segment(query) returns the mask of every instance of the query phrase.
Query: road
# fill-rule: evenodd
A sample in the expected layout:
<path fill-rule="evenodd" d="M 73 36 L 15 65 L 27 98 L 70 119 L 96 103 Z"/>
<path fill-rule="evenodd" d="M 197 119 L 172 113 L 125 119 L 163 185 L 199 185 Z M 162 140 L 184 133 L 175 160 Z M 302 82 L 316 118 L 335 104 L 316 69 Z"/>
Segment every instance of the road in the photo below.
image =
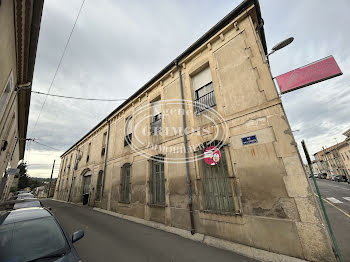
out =
<path fill-rule="evenodd" d="M 162 262 L 184 262 L 189 261 L 193 262 L 218 261 L 223 262 L 228 261 L 257 262 L 255 260 L 227 251 L 208 246 L 204 244 L 183 238 L 177 235 L 152 228 L 95 211 L 88 207 L 79 206 L 47 199 L 42 201 L 45 206 L 50 207 L 66 232 L 70 235 L 75 231 L 81 229 L 85 230 L 85 237 L 76 243 L 75 246 L 83 261 L 85 262 L 106 261 L 153 262 L 157 261 Z"/>
<path fill-rule="evenodd" d="M 319 188 L 323 199 L 324 199 L 326 211 L 329 217 L 331 225 L 333 229 L 337 243 L 341 253 L 344 262 L 350 262 L 350 196 L 350 184 L 343 182 L 336 182 L 323 179 L 316 179 Z M 313 189 L 315 190 L 312 180 Z"/>

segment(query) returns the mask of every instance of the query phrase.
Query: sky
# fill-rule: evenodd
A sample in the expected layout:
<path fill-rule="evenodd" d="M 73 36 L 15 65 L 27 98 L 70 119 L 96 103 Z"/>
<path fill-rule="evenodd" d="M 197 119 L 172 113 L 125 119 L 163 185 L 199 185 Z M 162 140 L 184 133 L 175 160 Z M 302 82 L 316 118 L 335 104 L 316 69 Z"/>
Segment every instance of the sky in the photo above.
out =
<path fill-rule="evenodd" d="M 126 99 L 207 31 L 241 2 L 236 0 L 170 1 L 159 0 L 141 1 L 111 1 L 106 0 L 98 1 L 86 0 L 54 82 L 49 93 L 70 96 L 115 99 Z M 350 2 L 345 0 L 330 1 L 308 0 L 283 1 L 264 0 L 260 2 L 267 44 L 269 49 L 277 43 L 291 36 L 295 38 L 294 42 L 269 57 L 273 77 L 333 54 L 344 75 L 286 94 L 282 96 L 283 104 L 297 143 L 304 139 L 311 154 L 345 139 L 343 132 L 350 128 L 350 94 L 349 90 L 350 76 L 350 34 L 348 33 Z M 54 178 L 58 175 L 60 160 L 59 156 L 118 106 L 121 102 L 103 102 L 81 101 L 49 97 L 41 111 L 46 96 L 33 93 L 29 117 L 28 137 L 46 146 L 33 142 L 27 144 L 25 160 L 28 164 L 28 174 L 33 177 L 49 177 L 54 159 L 55 161 Z M 68 38 L 83 0 L 46 0 L 44 5 L 32 89 L 34 91 L 47 92 L 49 88 Z"/>

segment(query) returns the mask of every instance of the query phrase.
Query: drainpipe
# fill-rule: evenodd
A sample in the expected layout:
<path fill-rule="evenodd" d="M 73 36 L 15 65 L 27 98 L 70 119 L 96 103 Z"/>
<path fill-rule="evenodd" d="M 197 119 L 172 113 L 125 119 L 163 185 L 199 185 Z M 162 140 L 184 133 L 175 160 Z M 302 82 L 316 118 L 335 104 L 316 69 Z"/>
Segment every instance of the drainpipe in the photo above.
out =
<path fill-rule="evenodd" d="M 177 61 L 175 59 L 175 65 L 177 68 L 179 72 L 180 92 L 181 93 L 182 109 L 183 114 L 182 115 L 182 119 L 184 131 L 184 136 L 183 134 L 184 140 L 185 153 L 186 169 L 186 175 L 188 191 L 188 203 L 190 216 L 191 228 L 191 235 L 195 234 L 194 219 L 193 215 L 192 198 L 192 191 L 190 173 L 190 169 L 188 159 L 188 154 L 187 147 L 188 149 L 187 138 L 187 133 L 185 132 L 186 128 L 186 118 L 185 109 L 184 98 L 183 83 L 182 79 L 181 66 L 179 66 Z"/>
<path fill-rule="evenodd" d="M 106 170 L 108 154 L 109 143 L 110 131 L 110 121 L 107 117 L 106 119 L 108 125 L 107 136 L 107 137 L 105 153 L 104 164 L 103 174 L 102 189 L 101 196 L 103 196 L 104 192 L 105 184 Z"/>

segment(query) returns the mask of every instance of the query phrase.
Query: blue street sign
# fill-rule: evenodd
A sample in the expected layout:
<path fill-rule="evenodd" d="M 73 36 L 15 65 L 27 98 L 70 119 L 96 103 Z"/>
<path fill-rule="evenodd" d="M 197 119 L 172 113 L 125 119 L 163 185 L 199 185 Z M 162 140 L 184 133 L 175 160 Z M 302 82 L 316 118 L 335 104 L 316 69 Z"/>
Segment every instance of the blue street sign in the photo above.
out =
<path fill-rule="evenodd" d="M 242 142 L 243 145 L 252 144 L 252 143 L 256 143 L 258 142 L 257 139 L 256 135 L 252 135 L 254 136 L 250 136 L 241 138 Z"/>

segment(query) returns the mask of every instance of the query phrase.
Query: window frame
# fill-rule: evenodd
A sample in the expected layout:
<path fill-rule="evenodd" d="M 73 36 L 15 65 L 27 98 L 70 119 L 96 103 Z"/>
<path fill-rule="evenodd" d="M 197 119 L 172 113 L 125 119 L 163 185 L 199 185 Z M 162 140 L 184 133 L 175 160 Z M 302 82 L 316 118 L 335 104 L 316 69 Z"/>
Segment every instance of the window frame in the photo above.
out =
<path fill-rule="evenodd" d="M 241 213 L 239 199 L 235 182 L 234 177 L 230 173 L 230 155 L 229 148 L 225 145 L 220 148 L 221 158 L 220 162 L 215 166 L 210 166 L 205 163 L 204 159 L 201 158 L 197 160 L 197 164 L 199 172 L 198 180 L 200 181 L 201 201 L 201 210 L 202 212 L 218 214 L 225 215 L 236 215 Z M 217 174 L 212 173 L 208 176 L 207 171 L 216 169 L 221 169 L 215 173 Z M 227 194 L 223 195 L 224 191 L 219 191 L 223 188 L 225 189 Z M 199 154 L 204 152 L 204 149 L 198 151 Z M 217 177 L 223 173 L 227 173 L 223 176 Z M 209 183 L 210 179 L 214 181 L 212 184 Z M 215 196 L 215 191 L 220 193 Z M 225 169 L 223 168 L 227 168 L 225 172 L 221 172 Z M 208 191 L 212 191 L 210 195 Z M 218 204 L 216 208 L 214 204 Z M 207 147 L 211 145 L 206 145 Z M 213 188 L 216 186 L 218 188 Z M 218 201 L 215 203 L 213 202 Z"/>
<path fill-rule="evenodd" d="M 151 166 L 150 167 L 149 191 L 150 192 L 149 201 L 149 205 L 153 206 L 166 207 L 166 189 L 165 185 L 166 181 L 165 174 L 165 167 L 164 162 L 165 156 L 163 155 L 158 155 L 151 158 L 150 161 Z M 158 166 L 158 170 L 157 172 L 157 168 Z"/>
<path fill-rule="evenodd" d="M 150 125 L 150 134 L 153 135 L 161 134 L 162 132 L 162 101 L 160 96 L 159 96 L 151 102 L 151 116 L 152 114 Z M 157 104 L 158 103 L 159 103 L 160 109 L 161 112 L 155 115 L 154 114 L 154 108 Z"/>
<path fill-rule="evenodd" d="M 7 105 L 11 97 L 11 94 L 14 89 L 13 76 L 13 71 L 11 71 L 9 75 L 3 90 L 0 97 L 0 101 L 2 104 L 2 105 L 0 104 L 0 120 L 2 119 L 7 107 Z M 5 98 L 3 102 L 1 101 L 4 96 L 6 92 L 7 93 L 8 93 L 7 97 Z M 7 92 L 6 91 L 8 84 L 9 86 L 9 91 Z"/>
<path fill-rule="evenodd" d="M 191 84 L 194 96 L 194 113 L 197 115 L 208 110 L 210 108 L 212 108 L 216 106 L 216 99 L 215 95 L 214 84 L 212 76 L 211 68 L 209 62 L 198 69 L 193 73 L 190 75 L 191 79 Z M 211 81 L 210 81 L 205 84 L 198 87 L 194 87 L 193 79 L 202 72 L 205 70 L 208 70 L 210 77 Z M 210 91 L 207 92 L 203 95 L 199 96 L 199 91 L 209 86 L 211 86 Z"/>
<path fill-rule="evenodd" d="M 120 178 L 119 197 L 119 202 L 129 204 L 131 199 L 131 177 L 132 165 L 129 163 L 125 163 L 121 168 Z"/>
<path fill-rule="evenodd" d="M 125 130 L 124 143 L 124 147 L 125 147 L 131 144 L 132 142 L 132 133 L 133 125 L 132 127 L 133 123 L 130 121 L 133 121 L 133 119 L 131 115 L 127 117 L 125 123 Z M 131 126 L 131 131 L 132 132 L 128 133 L 128 126 L 130 122 Z"/>

